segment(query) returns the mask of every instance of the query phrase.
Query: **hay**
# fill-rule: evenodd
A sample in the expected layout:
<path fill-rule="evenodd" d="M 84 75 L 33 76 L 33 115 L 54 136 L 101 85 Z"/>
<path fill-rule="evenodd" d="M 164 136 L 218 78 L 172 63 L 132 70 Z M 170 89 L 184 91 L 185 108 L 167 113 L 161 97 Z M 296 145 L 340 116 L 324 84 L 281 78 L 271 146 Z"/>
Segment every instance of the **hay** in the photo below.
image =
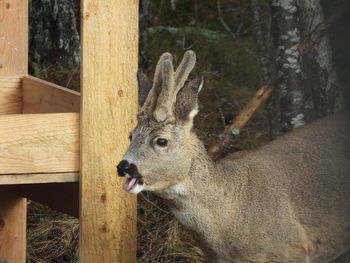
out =
<path fill-rule="evenodd" d="M 139 195 L 138 204 L 138 248 L 137 252 L 138 258 L 138 262 L 186 262 L 197 263 L 204 262 L 204 257 L 202 251 L 196 246 L 194 242 L 185 230 L 181 226 L 177 220 L 173 216 L 162 199 L 150 193 L 143 193 Z"/>
<path fill-rule="evenodd" d="M 79 223 L 78 219 L 53 211 L 42 205 L 30 201 L 28 204 L 28 228 L 27 233 L 28 237 L 27 242 L 27 263 L 69 263 L 78 262 Z"/>
<path fill-rule="evenodd" d="M 137 252 L 138 262 L 182 262 L 199 263 L 204 262 L 204 257 L 202 251 L 196 246 L 191 238 L 172 215 L 163 201 L 158 197 L 150 193 L 143 193 L 139 195 L 138 204 L 138 235 Z M 28 238 L 27 242 L 28 248 L 27 263 L 74 263 L 78 262 L 79 224 L 79 220 L 53 210 L 34 202 L 29 201 L 28 206 Z"/>

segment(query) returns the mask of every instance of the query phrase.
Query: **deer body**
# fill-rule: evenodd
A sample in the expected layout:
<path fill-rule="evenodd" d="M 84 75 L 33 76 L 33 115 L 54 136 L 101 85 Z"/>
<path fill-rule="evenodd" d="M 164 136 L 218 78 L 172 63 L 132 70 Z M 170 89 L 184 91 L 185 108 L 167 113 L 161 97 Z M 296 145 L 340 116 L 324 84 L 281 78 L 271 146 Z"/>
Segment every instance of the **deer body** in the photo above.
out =
<path fill-rule="evenodd" d="M 172 189 L 160 195 L 168 201 L 175 215 L 195 236 L 212 262 L 318 262 L 330 262 L 345 251 L 350 243 L 350 132 L 349 114 L 329 117 L 296 130 L 254 151 L 235 153 L 216 163 L 212 163 L 209 159 L 203 158 L 205 151 L 202 146 L 202 153 L 194 152 L 193 156 L 194 162 L 189 174 L 190 180 L 184 183 L 176 196 Z"/>
<path fill-rule="evenodd" d="M 168 91 L 156 97 L 157 84 L 162 83 L 162 89 L 158 88 L 158 93 L 167 87 L 169 72 L 165 61 L 172 61 L 171 57 L 163 55 L 157 67 L 153 86 L 141 111 L 149 113 L 139 115 L 139 123 L 132 133 L 132 142 L 128 150 L 118 168 L 119 175 L 129 177 L 124 187 L 128 192 L 154 191 L 166 200 L 174 214 L 186 228 L 193 233 L 210 262 L 261 263 L 328 263 L 348 250 L 350 243 L 350 117 L 348 112 L 330 116 L 295 130 L 254 151 L 246 151 L 235 153 L 215 163 L 210 160 L 203 145 L 192 131 L 192 120 L 197 111 L 197 91 L 190 82 L 178 91 L 174 91 L 169 104 Z M 181 64 L 175 74 L 175 79 L 187 78 L 188 74 Z M 170 81 L 172 88 L 176 81 Z"/>

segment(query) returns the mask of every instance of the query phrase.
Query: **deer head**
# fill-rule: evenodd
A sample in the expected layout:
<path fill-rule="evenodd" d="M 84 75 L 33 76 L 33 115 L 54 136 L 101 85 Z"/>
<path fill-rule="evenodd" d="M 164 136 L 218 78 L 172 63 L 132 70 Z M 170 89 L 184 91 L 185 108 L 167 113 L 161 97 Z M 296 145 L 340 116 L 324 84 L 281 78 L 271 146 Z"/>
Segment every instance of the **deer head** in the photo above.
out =
<path fill-rule="evenodd" d="M 155 191 L 160 192 L 185 180 L 188 176 L 191 164 L 191 154 L 196 146 L 192 141 L 195 136 L 192 132 L 193 120 L 198 111 L 197 97 L 202 85 L 201 79 L 197 79 L 190 81 L 186 81 L 195 64 L 196 57 L 194 51 L 187 51 L 184 56 L 182 61 L 175 72 L 173 65 L 173 56 L 169 53 L 165 53 L 160 57 L 155 70 L 152 88 L 149 88 L 151 85 L 144 74 L 139 74 L 138 77 L 140 92 L 140 101 L 142 105 L 137 117 L 138 123 L 131 133 L 130 138 L 131 142 L 129 147 L 122 160 L 117 167 L 119 176 L 125 176 L 128 178 L 123 188 L 128 192 L 136 194 L 142 191 Z"/>

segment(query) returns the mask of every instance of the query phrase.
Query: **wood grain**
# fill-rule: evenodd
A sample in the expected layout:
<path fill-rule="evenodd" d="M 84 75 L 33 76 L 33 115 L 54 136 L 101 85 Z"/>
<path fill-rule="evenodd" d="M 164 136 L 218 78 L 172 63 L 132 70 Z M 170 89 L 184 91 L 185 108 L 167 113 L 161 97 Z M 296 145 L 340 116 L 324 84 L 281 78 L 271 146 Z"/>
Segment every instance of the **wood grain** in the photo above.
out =
<path fill-rule="evenodd" d="M 22 113 L 22 81 L 20 76 L 8 77 L 1 77 L 0 75 L 0 115 L 5 114 L 17 114 Z"/>
<path fill-rule="evenodd" d="M 23 79 L 23 113 L 45 113 L 76 112 L 80 112 L 80 93 L 75 91 L 70 90 L 49 82 L 33 77 L 29 76 L 25 76 Z"/>
<path fill-rule="evenodd" d="M 0 115 L 0 174 L 37 173 L 62 172 L 74 172 L 79 170 L 79 113 L 58 113 L 56 114 L 24 114 Z"/>
<path fill-rule="evenodd" d="M 22 113 L 22 101 L 21 76 L 27 74 L 28 68 L 28 0 L 0 0 L 0 118 L 3 118 L 2 114 L 17 114 Z M 14 187 L 0 186 L 0 257 L 6 259 L 11 263 L 25 263 L 26 259 L 26 199 L 19 196 L 13 191 Z M 3 135 L 0 131 L 0 160 L 3 153 L 2 143 Z M 7 124 L 0 121 L 0 129 L 3 130 Z"/>
<path fill-rule="evenodd" d="M 28 68 L 28 0 L 0 0 L 0 76 L 6 76 L 23 75 L 27 74 Z"/>
<path fill-rule="evenodd" d="M 2 186 L 0 189 L 0 258 L 4 258 L 10 263 L 26 263 L 26 199 L 19 196 L 16 188 Z"/>
<path fill-rule="evenodd" d="M 0 174 L 0 185 L 5 185 L 26 184 L 33 184 L 54 183 L 58 183 L 75 182 L 79 181 L 79 173 L 77 172 L 74 172 L 70 173 L 44 173 L 16 174 Z"/>
<path fill-rule="evenodd" d="M 82 0 L 82 68 L 81 149 L 81 230 L 80 262 L 88 263 L 103 262 L 114 263 L 121 262 L 125 263 L 136 262 L 136 197 L 121 190 L 124 181 L 116 176 L 116 165 L 121 159 L 128 145 L 128 134 L 134 125 L 137 111 L 137 83 L 136 78 L 138 59 L 138 1 L 122 0 L 118 1 L 110 0 Z"/>

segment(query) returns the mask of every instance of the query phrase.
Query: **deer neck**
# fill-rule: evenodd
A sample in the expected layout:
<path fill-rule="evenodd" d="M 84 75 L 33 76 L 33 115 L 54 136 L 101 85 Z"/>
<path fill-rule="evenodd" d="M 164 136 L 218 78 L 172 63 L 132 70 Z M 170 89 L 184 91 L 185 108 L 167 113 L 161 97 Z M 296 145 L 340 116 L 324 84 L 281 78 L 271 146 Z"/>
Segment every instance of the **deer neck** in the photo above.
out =
<path fill-rule="evenodd" d="M 191 153 L 192 160 L 186 179 L 160 193 L 160 196 L 165 199 L 172 210 L 191 210 L 194 212 L 203 208 L 207 207 L 207 204 L 213 202 L 212 198 L 216 200 L 218 196 L 222 195 L 222 186 L 223 182 L 218 178 L 222 178 L 222 170 L 210 159 L 202 142 L 196 137 L 192 139 L 193 143 Z"/>

